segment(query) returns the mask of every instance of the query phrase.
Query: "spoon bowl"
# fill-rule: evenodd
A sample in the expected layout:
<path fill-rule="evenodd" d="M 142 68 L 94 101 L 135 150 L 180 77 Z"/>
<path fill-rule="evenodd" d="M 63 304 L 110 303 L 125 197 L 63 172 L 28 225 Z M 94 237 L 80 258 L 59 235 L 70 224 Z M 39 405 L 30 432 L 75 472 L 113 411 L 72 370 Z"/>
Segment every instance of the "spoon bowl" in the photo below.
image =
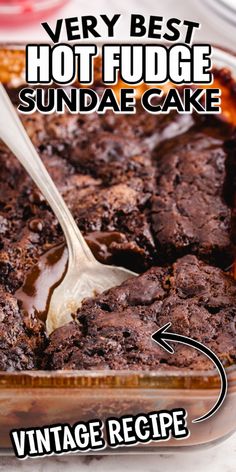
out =
<path fill-rule="evenodd" d="M 119 285 L 129 277 L 137 275 L 129 270 L 119 267 L 104 265 L 98 262 L 93 255 L 82 234 L 77 226 L 73 217 L 46 169 L 24 128 L 19 117 L 8 96 L 2 84 L 0 84 L 0 137 L 14 154 L 24 167 L 31 177 L 47 201 L 58 220 L 61 226 L 65 236 L 68 249 L 68 268 L 65 276 L 61 283 L 54 290 L 50 302 L 46 325 L 49 333 L 71 320 L 72 316 L 81 305 L 83 299 L 94 296 L 112 287 Z"/>
<path fill-rule="evenodd" d="M 112 287 L 119 285 L 128 278 L 137 274 L 119 267 L 104 265 L 96 261 L 96 262 L 90 263 L 81 271 L 78 267 L 70 268 L 60 284 L 53 292 L 50 303 L 49 311 L 46 322 L 47 330 L 50 334 L 56 328 L 65 324 L 70 321 L 85 298 L 92 297 Z"/>

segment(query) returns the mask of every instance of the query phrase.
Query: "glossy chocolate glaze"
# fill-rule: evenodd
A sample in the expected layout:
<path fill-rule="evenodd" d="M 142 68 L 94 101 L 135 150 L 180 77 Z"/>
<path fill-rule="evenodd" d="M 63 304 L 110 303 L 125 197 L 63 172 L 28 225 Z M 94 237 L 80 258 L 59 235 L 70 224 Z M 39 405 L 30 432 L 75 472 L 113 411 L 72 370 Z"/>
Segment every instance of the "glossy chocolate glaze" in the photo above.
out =
<path fill-rule="evenodd" d="M 47 314 L 51 297 L 53 291 L 60 283 L 66 273 L 68 260 L 68 252 L 65 243 L 54 247 L 47 251 L 40 257 L 38 262 L 27 272 L 23 285 L 15 292 L 15 296 L 25 311 L 29 314 L 36 314 L 41 321 L 46 321 Z M 121 243 L 125 240 L 125 236 L 118 232 L 94 232 L 87 236 L 86 240 L 97 260 L 103 263 L 109 263 L 112 259 L 112 254 L 111 247 L 113 243 Z"/>
<path fill-rule="evenodd" d="M 23 308 L 29 314 L 35 313 L 41 320 L 46 321 L 47 314 L 51 295 L 53 291 L 63 278 L 67 267 L 68 253 L 64 244 L 54 247 L 41 256 L 37 264 L 35 265 L 27 272 L 25 280 L 22 286 L 16 291 L 15 295 L 17 299 L 21 303 Z"/>

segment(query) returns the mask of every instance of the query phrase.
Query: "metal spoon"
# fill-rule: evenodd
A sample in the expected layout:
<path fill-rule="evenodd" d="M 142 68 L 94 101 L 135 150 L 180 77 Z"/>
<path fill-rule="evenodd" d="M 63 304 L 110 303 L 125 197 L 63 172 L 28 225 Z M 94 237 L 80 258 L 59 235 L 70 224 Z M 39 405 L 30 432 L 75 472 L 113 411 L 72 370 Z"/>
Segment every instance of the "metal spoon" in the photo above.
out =
<path fill-rule="evenodd" d="M 98 262 L 94 257 L 91 251 L 76 224 L 73 217 L 47 171 L 38 154 L 27 134 L 2 84 L 0 84 L 0 137 L 15 155 L 29 174 L 49 204 L 56 216 L 61 226 L 65 236 L 68 248 L 68 270 L 63 280 L 57 288 L 53 291 L 47 318 L 47 329 L 49 333 L 58 327 L 71 320 L 71 314 L 75 313 L 84 298 L 93 296 L 107 289 L 120 284 L 129 277 L 137 274 L 123 268 L 105 265 Z"/>

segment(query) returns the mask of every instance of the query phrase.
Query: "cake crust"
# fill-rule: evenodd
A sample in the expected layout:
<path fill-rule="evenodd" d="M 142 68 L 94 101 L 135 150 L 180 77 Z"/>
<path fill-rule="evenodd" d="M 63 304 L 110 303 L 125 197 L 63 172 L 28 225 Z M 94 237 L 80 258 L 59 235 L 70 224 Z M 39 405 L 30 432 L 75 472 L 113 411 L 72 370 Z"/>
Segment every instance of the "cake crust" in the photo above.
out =
<path fill-rule="evenodd" d="M 215 352 L 226 366 L 236 361 L 235 319 L 236 315 L 236 285 L 233 279 L 218 268 L 210 266 L 190 254 L 180 259 L 172 265 L 164 268 L 154 267 L 138 277 L 132 278 L 122 284 L 92 299 L 85 300 L 77 314 L 77 320 L 55 330 L 50 337 L 49 344 L 45 351 L 43 367 L 53 369 L 79 369 L 146 370 L 186 368 L 193 370 L 210 370 L 212 366 L 210 359 L 191 348 L 180 344 L 174 346 L 175 352 L 172 356 L 152 342 L 151 335 L 168 322 L 171 322 L 171 330 L 176 333 L 191 337 L 201 342 Z"/>

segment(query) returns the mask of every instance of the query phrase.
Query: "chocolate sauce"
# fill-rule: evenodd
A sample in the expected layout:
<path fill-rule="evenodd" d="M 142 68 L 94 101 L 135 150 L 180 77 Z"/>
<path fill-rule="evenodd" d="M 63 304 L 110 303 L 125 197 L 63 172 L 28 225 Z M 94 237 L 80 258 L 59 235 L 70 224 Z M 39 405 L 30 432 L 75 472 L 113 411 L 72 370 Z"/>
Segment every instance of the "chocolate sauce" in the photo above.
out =
<path fill-rule="evenodd" d="M 17 298 L 22 304 L 23 307 L 29 314 L 36 313 L 39 318 L 45 322 L 51 297 L 53 291 L 59 284 L 63 278 L 66 272 L 68 259 L 68 253 L 65 244 L 61 244 L 52 248 L 41 256 L 37 264 L 33 266 L 27 274 L 23 285 L 15 294 Z M 85 238 L 96 259 L 103 263 L 111 263 L 112 259 L 112 252 L 110 248 L 113 242 L 120 243 L 124 242 L 126 239 L 122 233 L 116 232 L 92 232 Z"/>
<path fill-rule="evenodd" d="M 96 231 L 98 232 L 93 232 L 88 234 L 85 239 L 91 250 L 98 261 L 104 263 L 112 263 L 112 258 L 113 254 L 112 249 L 112 243 L 122 243 L 126 242 L 126 238 L 124 234 L 116 231 L 112 232 L 106 231 L 108 232 L 102 232 Z"/>
<path fill-rule="evenodd" d="M 23 307 L 29 314 L 36 313 L 39 318 L 45 322 L 51 296 L 54 289 L 59 284 L 66 272 L 68 256 L 66 245 L 62 244 L 52 248 L 41 256 L 37 264 L 33 266 L 27 274 L 23 285 L 15 294 L 18 300 L 22 303 Z"/>

